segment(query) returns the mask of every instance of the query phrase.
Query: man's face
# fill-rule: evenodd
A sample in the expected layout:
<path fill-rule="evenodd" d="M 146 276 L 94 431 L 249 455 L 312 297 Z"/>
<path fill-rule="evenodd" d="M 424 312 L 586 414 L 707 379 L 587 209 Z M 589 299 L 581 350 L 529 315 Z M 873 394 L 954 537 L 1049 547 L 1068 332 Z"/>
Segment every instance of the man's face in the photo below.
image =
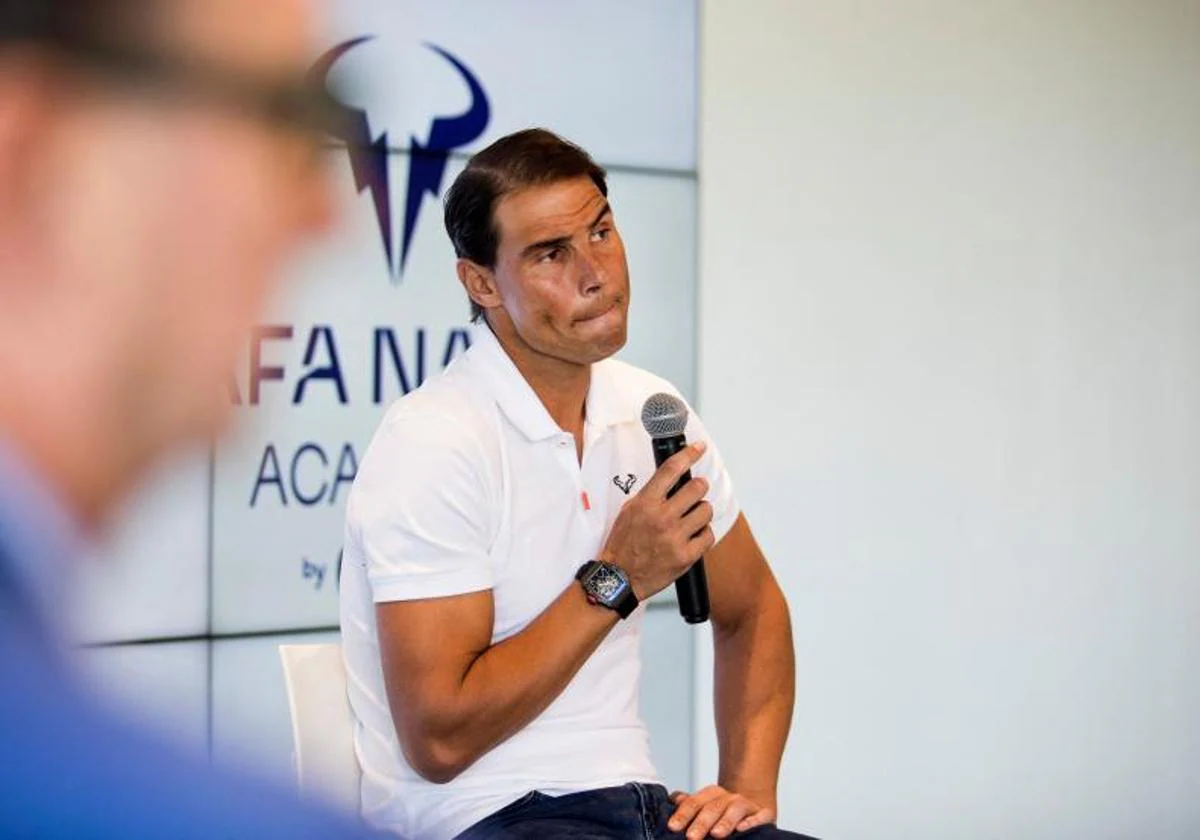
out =
<path fill-rule="evenodd" d="M 524 347 L 540 355 L 576 364 L 590 364 L 615 354 L 625 343 L 630 289 L 625 250 L 606 199 L 588 176 L 523 189 L 504 196 L 493 213 L 499 236 L 494 280 L 503 305 L 500 319 L 511 324 L 513 335 Z"/>
<path fill-rule="evenodd" d="M 170 90 L 129 89 L 99 80 L 62 104 L 45 190 L 52 233 L 52 273 L 82 299 L 73 321 L 91 337 L 89 351 L 107 386 L 105 393 L 95 395 L 97 410 L 110 409 L 114 435 L 136 452 L 135 460 L 150 460 L 167 448 L 219 432 L 229 412 L 228 382 L 246 345 L 245 341 L 287 259 L 309 235 L 330 223 L 330 199 L 313 138 L 232 106 Z M 302 80 L 316 50 L 306 0 L 173 0 L 156 37 L 168 53 L 267 85 Z"/>

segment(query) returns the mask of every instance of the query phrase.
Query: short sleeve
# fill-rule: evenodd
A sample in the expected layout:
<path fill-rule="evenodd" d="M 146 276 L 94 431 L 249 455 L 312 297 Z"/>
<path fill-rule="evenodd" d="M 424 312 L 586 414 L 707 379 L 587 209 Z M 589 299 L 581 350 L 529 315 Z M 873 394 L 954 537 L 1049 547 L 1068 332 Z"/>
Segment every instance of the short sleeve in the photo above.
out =
<path fill-rule="evenodd" d="M 715 537 L 718 542 L 728 533 L 735 523 L 741 512 L 734 490 L 732 481 L 718 448 L 701 420 L 689 405 L 689 418 L 686 431 L 687 441 L 704 441 L 708 444 L 705 453 L 692 471 L 694 475 L 702 476 L 709 482 L 710 488 L 707 498 L 713 508 L 713 520 L 711 525 Z"/>
<path fill-rule="evenodd" d="M 418 413 L 389 418 L 380 429 L 360 465 L 347 506 L 347 560 L 364 566 L 375 603 L 451 596 L 490 589 L 495 582 L 489 555 L 492 529 L 486 446 L 463 424 L 441 413 Z"/>

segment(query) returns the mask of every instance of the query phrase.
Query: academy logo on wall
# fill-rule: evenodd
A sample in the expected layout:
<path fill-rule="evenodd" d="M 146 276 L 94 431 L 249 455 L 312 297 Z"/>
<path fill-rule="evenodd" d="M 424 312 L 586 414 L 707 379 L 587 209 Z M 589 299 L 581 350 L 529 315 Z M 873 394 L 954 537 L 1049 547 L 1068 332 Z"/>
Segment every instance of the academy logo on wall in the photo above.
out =
<path fill-rule="evenodd" d="M 483 135 L 490 121 L 490 104 L 486 92 L 477 77 L 459 58 L 437 44 L 425 43 L 426 47 L 452 65 L 468 87 L 471 99 L 468 109 L 461 114 L 436 116 L 432 118 L 424 140 L 411 135 L 409 145 L 409 167 L 399 259 L 395 256 L 388 158 L 390 150 L 388 134 L 385 130 L 372 140 L 367 110 L 343 105 L 337 138 L 345 143 L 357 191 L 371 194 L 390 277 L 394 283 L 402 279 L 425 195 L 440 198 L 447 162 L 452 152 L 465 147 Z M 339 60 L 351 50 L 371 40 L 375 36 L 362 36 L 338 44 L 323 55 L 313 67 L 311 74 L 322 86 Z"/>

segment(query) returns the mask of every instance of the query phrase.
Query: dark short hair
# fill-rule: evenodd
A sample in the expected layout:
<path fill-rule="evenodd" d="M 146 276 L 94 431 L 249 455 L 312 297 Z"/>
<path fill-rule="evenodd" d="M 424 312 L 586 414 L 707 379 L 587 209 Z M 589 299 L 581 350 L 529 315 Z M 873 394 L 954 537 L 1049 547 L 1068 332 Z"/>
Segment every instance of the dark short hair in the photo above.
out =
<path fill-rule="evenodd" d="M 495 267 L 499 238 L 494 216 L 495 207 L 505 195 L 520 189 L 588 176 L 604 196 L 608 195 L 606 171 L 582 148 L 543 128 L 533 128 L 511 134 L 498 140 L 473 156 L 447 192 L 444 207 L 445 226 L 457 256 L 488 268 Z M 479 321 L 484 314 L 480 306 L 471 300 L 472 321 Z"/>
<path fill-rule="evenodd" d="M 119 30 L 137 23 L 151 11 L 152 5 L 140 0 L 0 0 L 0 48 L 22 44 L 33 44 L 53 47 L 68 53 L 74 48 L 88 45 L 102 37 L 114 37 L 120 34 Z"/>

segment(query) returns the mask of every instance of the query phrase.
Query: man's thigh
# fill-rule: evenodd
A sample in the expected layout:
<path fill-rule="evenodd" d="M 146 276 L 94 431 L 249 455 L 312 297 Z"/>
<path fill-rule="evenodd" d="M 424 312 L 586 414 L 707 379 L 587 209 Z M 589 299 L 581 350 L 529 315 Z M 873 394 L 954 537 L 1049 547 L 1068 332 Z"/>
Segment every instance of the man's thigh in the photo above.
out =
<path fill-rule="evenodd" d="M 729 840 L 783 840 L 816 840 L 809 836 L 781 829 L 774 825 L 765 825 L 743 832 L 737 832 L 726 839 Z M 684 832 L 673 832 L 669 831 L 662 832 L 660 836 L 666 840 L 677 840 L 686 836 Z"/>
<path fill-rule="evenodd" d="M 680 840 L 686 835 L 667 830 L 666 823 L 673 810 L 665 789 L 658 785 L 631 784 L 618 788 L 609 788 L 556 797 L 531 793 L 464 832 L 457 840 L 525 840 L 529 838 L 570 838 L 574 840 L 641 840 L 647 837 Z M 815 840 L 810 837 L 771 825 L 732 835 L 737 840 Z"/>
<path fill-rule="evenodd" d="M 534 792 L 480 822 L 459 836 L 456 840 L 524 840 L 528 838 L 570 838 L 574 840 L 620 840 L 645 837 L 638 793 L 629 787 L 596 790 L 556 797 Z"/>

